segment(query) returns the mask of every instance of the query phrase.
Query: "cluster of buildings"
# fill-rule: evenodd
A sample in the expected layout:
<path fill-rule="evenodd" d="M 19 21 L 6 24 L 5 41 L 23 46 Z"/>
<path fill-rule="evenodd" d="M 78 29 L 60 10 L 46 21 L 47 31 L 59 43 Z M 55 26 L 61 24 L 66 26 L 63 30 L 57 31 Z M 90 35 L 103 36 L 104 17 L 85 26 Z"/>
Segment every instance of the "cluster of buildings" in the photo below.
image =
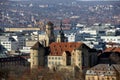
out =
<path fill-rule="evenodd" d="M 68 70 L 74 73 L 77 71 L 83 72 L 85 75 L 85 80 L 120 80 L 120 27 L 119 25 L 120 21 L 119 6 L 118 6 L 120 2 L 104 3 L 100 2 L 96 4 L 90 2 L 86 4 L 86 2 L 75 1 L 73 2 L 69 0 L 61 0 L 61 3 L 57 2 L 54 5 L 54 1 L 48 1 L 46 2 L 42 1 L 38 2 L 34 2 L 24 1 L 26 2 L 18 1 L 20 2 L 12 1 L 5 1 L 0 2 L 0 27 L 1 25 L 0 32 L 0 69 L 8 68 L 21 67 L 25 67 L 33 69 L 37 69 L 43 67 L 47 67 L 51 70 L 57 71 L 60 70 Z M 59 19 L 63 19 L 63 21 L 59 24 Z M 52 22 L 45 23 L 51 19 Z M 101 23 L 95 23 L 99 21 Z M 53 21 L 55 25 L 52 23 Z"/>
<path fill-rule="evenodd" d="M 64 69 L 72 71 L 77 71 L 84 72 L 86 76 L 85 77 L 86 80 L 98 80 L 102 79 L 107 80 L 111 79 L 114 80 L 119 80 L 120 70 L 120 64 L 119 66 L 120 60 L 120 53 L 119 40 L 119 36 L 115 33 L 120 29 L 117 29 L 113 28 L 114 32 L 110 30 L 111 25 L 106 25 L 106 26 L 95 24 L 93 30 L 93 27 L 89 28 L 83 27 L 76 27 L 76 29 L 72 29 L 71 31 L 63 31 L 62 27 L 63 25 L 61 21 L 60 26 L 60 30 L 58 31 L 54 31 L 54 25 L 52 22 L 48 22 L 45 27 L 45 31 L 37 30 L 32 29 L 34 30 L 23 29 L 22 32 L 17 30 L 17 28 L 16 27 L 16 31 L 1 33 L 0 40 L 0 52 L 1 50 L 0 57 L 0 67 L 3 68 L 8 68 L 4 66 L 10 65 L 8 66 L 22 66 L 29 67 L 32 69 L 37 69 L 43 67 L 47 67 L 52 70 L 64 70 Z M 110 32 L 110 34 L 107 33 Z"/>
<path fill-rule="evenodd" d="M 0 18 L 0 22 L 1 20 L 0 26 L 5 27 L 34 27 L 32 26 L 37 27 L 41 26 L 40 25 L 40 24 L 44 24 L 44 21 L 51 20 L 55 23 L 57 23 L 59 24 L 58 20 L 62 18 L 66 24 L 66 28 L 71 27 L 71 26 L 68 26 L 72 24 L 72 27 L 78 22 L 80 22 L 87 25 L 91 25 L 97 22 L 106 23 L 110 23 L 114 24 L 119 25 L 120 21 L 119 8 L 119 6 L 118 6 L 120 2 L 118 1 L 103 2 L 101 1 L 97 2 L 77 1 L 79 0 L 74 1 L 70 0 L 63 1 L 57 1 L 55 0 L 51 2 L 49 1 L 29 1 L 15 1 L 11 0 L 9 1 L 1 1 L 0 4 L 0 12 L 1 10 Z M 114 15 L 113 13 L 114 11 Z"/>
<path fill-rule="evenodd" d="M 111 65 L 107 64 L 99 64 L 95 66 L 88 70 L 87 69 L 86 75 L 86 79 L 84 80 L 119 80 L 120 78 L 120 65 L 118 64 Z"/>

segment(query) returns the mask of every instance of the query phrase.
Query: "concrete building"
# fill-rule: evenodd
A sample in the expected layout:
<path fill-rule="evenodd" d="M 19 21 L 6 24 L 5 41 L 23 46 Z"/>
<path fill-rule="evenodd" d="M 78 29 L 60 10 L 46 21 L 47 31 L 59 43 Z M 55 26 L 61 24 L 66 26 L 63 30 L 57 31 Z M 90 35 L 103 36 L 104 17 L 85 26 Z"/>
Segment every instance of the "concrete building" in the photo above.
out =
<path fill-rule="evenodd" d="M 23 53 L 30 53 L 30 48 L 32 47 L 23 47 L 23 49 L 20 49 L 20 52 Z"/>
<path fill-rule="evenodd" d="M 5 32 L 16 32 L 29 31 L 39 31 L 41 29 L 39 28 L 27 27 L 29 28 L 5 28 Z"/>
<path fill-rule="evenodd" d="M 24 45 L 25 47 L 26 41 L 26 37 L 23 35 L 15 35 L 17 36 L 12 36 L 18 43 L 18 47 L 19 49 L 23 49 Z"/>
<path fill-rule="evenodd" d="M 25 66 L 28 67 L 29 66 L 29 62 L 24 58 L 19 56 L 13 57 L 7 56 L 9 57 L 6 57 L 2 58 L 4 57 L 0 58 L 0 69 L 8 69 L 12 68 L 25 67 Z"/>
<path fill-rule="evenodd" d="M 65 36 L 68 38 L 68 42 L 75 42 L 76 40 L 75 41 L 76 34 L 72 33 Z"/>
<path fill-rule="evenodd" d="M 106 43 L 106 48 L 115 47 L 120 47 L 120 43 L 119 43 L 110 42 Z"/>
<path fill-rule="evenodd" d="M 109 36 L 115 36 L 116 30 L 117 29 L 109 29 L 111 30 L 106 30 L 106 35 Z"/>
<path fill-rule="evenodd" d="M 3 46 L 6 51 L 12 51 L 13 50 L 14 51 L 18 49 L 18 43 L 14 38 L 6 36 L 0 36 L 0 42 L 2 46 Z"/>
<path fill-rule="evenodd" d="M 31 47 L 38 41 L 34 40 L 26 40 L 26 42 L 25 46 L 27 47 Z"/>
<path fill-rule="evenodd" d="M 84 29 L 79 31 L 79 33 L 87 33 L 93 35 L 97 35 L 97 31 L 95 29 L 93 30 L 90 28 L 84 28 Z"/>
<path fill-rule="evenodd" d="M 101 38 L 103 41 L 109 43 L 107 42 L 119 43 L 120 43 L 120 36 L 101 36 Z"/>
<path fill-rule="evenodd" d="M 85 76 L 85 80 L 120 80 L 120 65 L 118 64 L 108 65 L 110 64 L 99 64 L 93 67 L 88 70 L 87 71 Z"/>

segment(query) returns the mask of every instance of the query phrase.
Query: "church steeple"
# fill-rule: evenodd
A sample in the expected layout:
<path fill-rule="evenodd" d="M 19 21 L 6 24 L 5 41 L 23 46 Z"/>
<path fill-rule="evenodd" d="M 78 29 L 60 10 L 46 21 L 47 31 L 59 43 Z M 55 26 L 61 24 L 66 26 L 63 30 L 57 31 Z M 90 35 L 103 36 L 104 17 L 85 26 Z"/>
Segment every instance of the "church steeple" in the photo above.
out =
<path fill-rule="evenodd" d="M 63 30 L 62 29 L 62 20 L 60 23 L 60 29 L 59 33 L 64 34 Z"/>
<path fill-rule="evenodd" d="M 65 42 L 64 30 L 63 32 L 62 28 L 63 24 L 62 26 L 62 21 L 61 19 L 60 26 L 60 30 L 57 38 L 57 42 Z"/>
<path fill-rule="evenodd" d="M 53 29 L 54 24 L 53 23 L 49 21 L 46 25 L 46 33 L 48 36 L 49 37 L 52 35 L 54 35 L 54 27 Z"/>
<path fill-rule="evenodd" d="M 47 47 L 50 43 L 55 42 L 54 30 L 54 26 L 53 28 L 54 24 L 53 23 L 49 21 L 46 25 L 46 31 L 45 29 L 46 33 L 46 37 L 47 41 L 46 40 L 46 45 Z"/>

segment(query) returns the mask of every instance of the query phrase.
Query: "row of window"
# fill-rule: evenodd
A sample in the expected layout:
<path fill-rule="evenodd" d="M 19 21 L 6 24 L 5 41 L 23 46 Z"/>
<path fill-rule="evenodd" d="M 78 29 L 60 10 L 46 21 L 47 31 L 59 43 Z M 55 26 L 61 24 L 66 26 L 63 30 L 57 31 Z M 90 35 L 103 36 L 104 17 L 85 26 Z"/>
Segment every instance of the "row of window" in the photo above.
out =
<path fill-rule="evenodd" d="M 67 48 L 71 47 L 69 48 L 74 47 L 76 47 L 76 45 L 71 45 L 67 46 L 69 45 L 66 45 L 62 46 L 64 45 L 59 45 L 60 49 L 62 47 L 69 47 Z M 56 48 L 56 45 L 54 45 L 54 48 Z"/>
<path fill-rule="evenodd" d="M 61 60 L 63 58 L 61 57 L 48 57 L 49 61 L 50 59 L 53 60 Z"/>
<path fill-rule="evenodd" d="M 10 61 L 8 62 L 13 61 L 18 61 L 22 59 L 20 58 L 3 58 L 5 59 L 0 59 L 0 61 L 3 61 L 1 62 L 6 61 Z"/>
<path fill-rule="evenodd" d="M 7 45 L 9 46 L 4 45 L 4 47 L 8 47 L 8 48 L 12 46 Z"/>
<path fill-rule="evenodd" d="M 101 78 L 97 78 L 100 80 L 110 80 L 108 79 L 113 80 L 117 80 L 115 78 L 111 78 L 107 77 L 109 78 L 103 77 Z M 95 80 L 97 79 L 93 77 L 89 77 L 85 80 Z"/>
<path fill-rule="evenodd" d="M 48 57 L 49 60 L 60 60 L 64 58 L 61 57 Z M 81 61 L 81 58 L 78 58 L 78 61 Z M 70 57 L 70 59 L 71 59 L 71 58 Z"/>
<path fill-rule="evenodd" d="M 17 62 L 8 62 L 0 63 L 1 66 L 8 65 L 14 65 L 23 64 L 23 62 L 19 61 L 15 61 Z"/>
<path fill-rule="evenodd" d="M 3 42 L 3 44 L 11 44 L 8 42 Z"/>
<path fill-rule="evenodd" d="M 108 40 L 113 41 L 120 41 L 120 39 L 116 39 L 113 38 L 109 39 L 102 39 L 105 40 L 110 41 Z"/>
<path fill-rule="evenodd" d="M 49 64 L 52 65 L 50 64 L 55 65 L 60 65 L 62 63 L 58 62 L 48 62 L 48 64 Z"/>

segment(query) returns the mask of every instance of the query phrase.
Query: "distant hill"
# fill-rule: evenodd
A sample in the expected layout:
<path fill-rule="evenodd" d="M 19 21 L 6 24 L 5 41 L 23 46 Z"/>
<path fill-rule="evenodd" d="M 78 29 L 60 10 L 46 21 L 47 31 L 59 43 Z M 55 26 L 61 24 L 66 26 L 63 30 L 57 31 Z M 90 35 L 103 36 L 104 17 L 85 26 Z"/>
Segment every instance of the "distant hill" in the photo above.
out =
<path fill-rule="evenodd" d="M 3 2 L 8 1 L 10 0 L 0 0 L 0 2 Z"/>

